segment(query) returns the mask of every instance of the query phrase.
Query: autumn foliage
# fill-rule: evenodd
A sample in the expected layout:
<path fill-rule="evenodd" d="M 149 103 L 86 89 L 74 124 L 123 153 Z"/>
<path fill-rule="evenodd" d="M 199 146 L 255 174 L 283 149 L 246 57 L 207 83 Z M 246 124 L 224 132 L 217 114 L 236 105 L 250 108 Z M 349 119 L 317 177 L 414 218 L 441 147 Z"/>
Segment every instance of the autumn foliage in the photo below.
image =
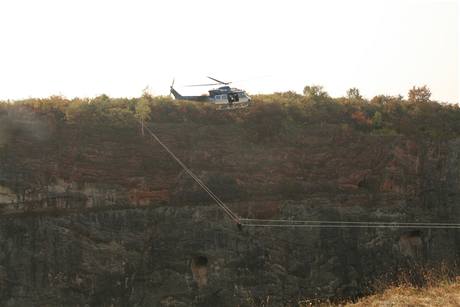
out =
<path fill-rule="evenodd" d="M 345 127 L 357 133 L 404 135 L 437 139 L 448 139 L 460 136 L 460 107 L 456 104 L 445 104 L 430 100 L 432 92 L 426 87 L 412 88 L 409 92 L 407 101 L 401 96 L 380 95 L 368 100 L 363 98 L 357 88 L 350 89 L 345 97 L 332 98 L 321 86 L 306 86 L 303 95 L 292 92 L 276 93 L 268 95 L 255 95 L 251 106 L 243 110 L 225 111 L 217 110 L 213 104 L 184 101 L 176 101 L 164 96 L 153 96 L 145 94 L 138 98 L 113 98 L 103 95 L 93 98 L 82 98 L 68 99 L 64 97 L 54 96 L 44 99 L 32 99 L 10 102 L 0 102 L 0 114 L 6 116 L 15 110 L 27 110 L 46 120 L 51 125 L 76 125 L 81 129 L 124 129 L 128 127 L 135 127 L 139 118 L 147 125 L 158 122 L 165 123 L 181 123 L 190 122 L 206 125 L 235 125 L 240 127 L 246 136 L 255 142 L 266 142 L 275 140 L 280 136 L 292 133 L 296 127 L 316 127 L 320 129 L 336 127 L 337 132 Z"/>

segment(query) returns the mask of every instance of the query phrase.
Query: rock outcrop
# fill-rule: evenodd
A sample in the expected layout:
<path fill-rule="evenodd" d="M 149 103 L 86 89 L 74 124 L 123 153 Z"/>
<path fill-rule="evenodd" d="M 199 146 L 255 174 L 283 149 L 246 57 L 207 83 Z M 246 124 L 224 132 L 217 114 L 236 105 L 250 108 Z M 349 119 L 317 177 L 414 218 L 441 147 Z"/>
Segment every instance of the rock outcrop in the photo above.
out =
<path fill-rule="evenodd" d="M 136 129 L 92 129 L 70 124 L 42 124 L 40 138 L 32 133 L 31 122 L 24 120 L 21 125 L 31 129 L 16 129 L 0 147 L 0 306 L 251 306 L 269 301 L 275 306 L 290 302 L 294 304 L 306 299 L 351 297 L 364 294 L 375 278 L 389 277 L 409 264 L 454 263 L 460 254 L 460 231 L 455 229 L 289 228 L 237 228 L 207 196 L 153 140 L 139 135 Z M 187 123 L 154 124 L 155 133 L 240 216 L 251 218 L 350 221 L 458 222 L 460 193 L 460 140 L 433 142 L 401 136 L 380 136 L 346 132 L 335 126 L 305 127 L 286 137 L 280 137 L 268 142 L 253 142 L 238 125 L 200 125 Z"/>

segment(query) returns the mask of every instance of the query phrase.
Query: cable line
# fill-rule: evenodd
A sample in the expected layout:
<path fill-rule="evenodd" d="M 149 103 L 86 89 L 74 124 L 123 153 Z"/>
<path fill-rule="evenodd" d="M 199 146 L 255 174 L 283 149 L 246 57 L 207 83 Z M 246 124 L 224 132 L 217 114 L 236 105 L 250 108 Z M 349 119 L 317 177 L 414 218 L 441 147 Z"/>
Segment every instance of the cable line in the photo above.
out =
<path fill-rule="evenodd" d="M 202 182 L 200 178 L 193 173 L 170 149 L 163 143 L 149 127 L 144 125 L 144 127 L 147 131 L 170 155 L 184 170 L 187 174 L 191 176 L 208 194 L 225 213 L 238 225 L 241 225 L 240 218 L 221 200 Z M 142 124 L 139 120 L 138 122 Z"/>
<path fill-rule="evenodd" d="M 427 225 L 422 225 L 416 226 L 412 225 L 384 224 L 360 223 L 362 224 L 342 224 L 340 221 L 335 224 L 256 224 L 242 223 L 241 226 L 254 227 L 270 227 L 274 228 L 277 227 L 279 228 L 284 227 L 286 228 L 291 227 L 295 228 L 299 227 L 312 228 L 409 228 L 432 229 L 460 229 L 460 225 L 456 226 L 431 225 L 425 224 Z"/>
<path fill-rule="evenodd" d="M 262 219 L 240 218 L 243 223 L 248 222 L 247 224 L 261 222 L 272 225 L 322 225 L 320 224 L 329 225 L 333 225 L 337 224 L 342 225 L 364 225 L 368 226 L 377 225 L 400 226 L 441 226 L 456 227 L 460 227 L 460 223 L 446 223 L 424 222 L 389 222 L 367 221 L 338 221 L 316 220 L 303 220 L 281 219 Z"/>
<path fill-rule="evenodd" d="M 460 223 L 445 223 L 423 222 L 388 222 L 366 221 L 345 221 L 311 220 L 276 219 L 241 218 L 236 214 L 217 196 L 212 192 L 210 188 L 181 161 L 158 137 L 150 128 L 138 120 L 138 121 L 157 143 L 161 145 L 163 148 L 204 191 L 209 195 L 231 220 L 237 224 L 240 230 L 242 226 L 252 227 L 293 228 L 374 228 L 410 228 L 433 229 L 460 229 Z"/>

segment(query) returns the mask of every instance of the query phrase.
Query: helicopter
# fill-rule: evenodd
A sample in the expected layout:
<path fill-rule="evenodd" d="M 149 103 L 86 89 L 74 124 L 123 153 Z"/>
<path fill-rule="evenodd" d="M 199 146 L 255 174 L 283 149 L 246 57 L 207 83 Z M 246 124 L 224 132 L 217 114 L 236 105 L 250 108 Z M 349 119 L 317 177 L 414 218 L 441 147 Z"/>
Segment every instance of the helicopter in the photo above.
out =
<path fill-rule="evenodd" d="M 218 83 L 204 84 L 188 85 L 189 87 L 221 85 L 220 87 L 213 89 L 209 90 L 209 95 L 193 96 L 183 96 L 177 92 L 174 88 L 174 79 L 170 88 L 170 92 L 176 100 L 184 100 L 202 102 L 210 102 L 216 105 L 221 109 L 228 109 L 243 108 L 248 106 L 251 101 L 251 99 L 247 93 L 243 90 L 235 88 L 228 86 L 233 82 L 224 82 L 208 76 L 208 78 Z"/>

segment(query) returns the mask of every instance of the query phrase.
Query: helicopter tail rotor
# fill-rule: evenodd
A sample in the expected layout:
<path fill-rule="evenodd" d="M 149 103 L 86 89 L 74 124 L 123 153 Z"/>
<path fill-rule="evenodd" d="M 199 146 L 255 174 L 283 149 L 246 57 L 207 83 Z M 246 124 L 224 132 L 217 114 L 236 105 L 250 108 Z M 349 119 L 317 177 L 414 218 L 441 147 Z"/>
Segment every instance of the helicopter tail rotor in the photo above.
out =
<path fill-rule="evenodd" d="M 170 86 L 170 95 L 173 94 L 174 89 L 173 86 L 174 88 L 175 79 L 174 77 Z"/>
<path fill-rule="evenodd" d="M 172 85 L 171 83 L 170 90 L 170 94 L 176 99 L 182 99 L 182 95 L 179 94 L 174 88 L 175 79 L 173 77 Z"/>

